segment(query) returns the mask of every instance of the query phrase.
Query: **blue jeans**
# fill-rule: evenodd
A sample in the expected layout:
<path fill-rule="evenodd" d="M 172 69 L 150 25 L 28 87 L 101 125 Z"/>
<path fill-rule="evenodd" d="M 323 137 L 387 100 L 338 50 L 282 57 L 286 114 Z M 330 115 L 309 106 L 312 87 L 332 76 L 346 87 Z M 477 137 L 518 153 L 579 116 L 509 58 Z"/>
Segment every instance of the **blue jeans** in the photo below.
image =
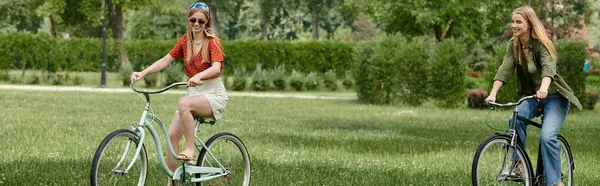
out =
<path fill-rule="evenodd" d="M 538 115 L 538 106 L 543 106 L 542 127 L 540 133 L 540 147 L 546 180 L 547 185 L 554 185 L 560 183 L 561 175 L 561 164 L 559 148 L 559 143 L 557 137 L 565 119 L 570 107 L 570 102 L 559 93 L 548 94 L 547 98 L 538 101 L 534 99 L 528 99 L 517 106 L 519 116 L 531 119 Z M 516 129 L 520 142 L 525 145 L 527 134 L 527 128 L 523 121 L 517 120 Z M 509 119 L 509 126 L 512 119 L 512 115 Z"/>

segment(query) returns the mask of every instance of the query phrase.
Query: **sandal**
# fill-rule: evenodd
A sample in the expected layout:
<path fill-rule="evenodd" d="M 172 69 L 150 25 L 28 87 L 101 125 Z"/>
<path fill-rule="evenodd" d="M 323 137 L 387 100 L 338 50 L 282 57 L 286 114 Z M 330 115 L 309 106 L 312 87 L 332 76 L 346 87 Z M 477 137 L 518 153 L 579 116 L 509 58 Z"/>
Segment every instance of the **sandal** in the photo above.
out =
<path fill-rule="evenodd" d="M 181 160 L 187 163 L 193 161 L 195 161 L 196 160 L 194 156 L 195 155 L 188 156 L 188 155 L 184 153 L 185 151 L 181 153 L 179 153 L 176 157 L 177 160 Z"/>

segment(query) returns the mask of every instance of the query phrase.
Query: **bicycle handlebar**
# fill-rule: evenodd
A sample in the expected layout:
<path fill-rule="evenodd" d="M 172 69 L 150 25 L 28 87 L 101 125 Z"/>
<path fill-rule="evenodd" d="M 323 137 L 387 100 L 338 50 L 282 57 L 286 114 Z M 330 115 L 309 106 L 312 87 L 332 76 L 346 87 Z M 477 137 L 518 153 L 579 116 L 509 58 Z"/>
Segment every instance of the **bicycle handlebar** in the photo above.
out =
<path fill-rule="evenodd" d="M 489 105 L 493 107 L 493 106 L 504 107 L 509 107 L 516 106 L 520 104 L 524 101 L 528 99 L 536 99 L 536 96 L 534 95 L 530 95 L 532 96 L 526 96 L 518 100 L 517 103 L 509 103 L 511 102 L 504 104 L 503 104 L 492 102 L 488 102 Z"/>
<path fill-rule="evenodd" d="M 186 85 L 189 83 L 187 82 L 177 82 L 170 85 L 160 90 L 155 91 L 141 90 L 136 89 L 134 85 L 135 81 L 135 77 L 133 77 L 132 79 L 131 77 L 130 87 L 134 92 L 146 94 L 156 94 L 164 92 L 176 86 L 182 85 Z"/>

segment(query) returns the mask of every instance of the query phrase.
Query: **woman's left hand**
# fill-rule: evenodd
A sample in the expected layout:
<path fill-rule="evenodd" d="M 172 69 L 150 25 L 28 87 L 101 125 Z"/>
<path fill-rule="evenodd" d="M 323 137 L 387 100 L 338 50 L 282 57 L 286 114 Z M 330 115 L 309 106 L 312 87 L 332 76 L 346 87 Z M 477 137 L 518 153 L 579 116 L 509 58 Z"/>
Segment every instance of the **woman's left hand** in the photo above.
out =
<path fill-rule="evenodd" d="M 548 91 L 546 90 L 538 90 L 536 93 L 536 97 L 538 100 L 545 99 L 548 95 Z"/>
<path fill-rule="evenodd" d="M 190 87 L 194 87 L 198 85 L 202 84 L 201 77 L 197 75 L 189 79 L 188 84 L 187 86 Z"/>

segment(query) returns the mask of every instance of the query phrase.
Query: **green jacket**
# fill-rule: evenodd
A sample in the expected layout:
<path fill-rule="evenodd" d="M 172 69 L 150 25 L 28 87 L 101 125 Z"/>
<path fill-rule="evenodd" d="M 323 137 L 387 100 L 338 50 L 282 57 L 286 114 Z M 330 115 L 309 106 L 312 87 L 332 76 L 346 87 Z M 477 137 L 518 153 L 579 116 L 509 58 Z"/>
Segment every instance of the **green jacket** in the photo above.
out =
<path fill-rule="evenodd" d="M 552 59 L 546 47 L 542 43 L 535 39 L 531 38 L 527 45 L 537 68 L 541 70 L 541 77 L 550 77 L 552 80 L 552 85 L 548 88 L 557 88 L 557 91 L 581 110 L 582 106 L 577 97 L 574 95 L 572 90 L 557 72 L 556 65 L 556 60 Z M 516 71 L 517 83 L 517 93 L 521 96 L 526 96 L 526 94 L 531 94 L 531 92 L 535 93 L 536 90 L 532 90 L 532 81 L 527 70 L 527 67 L 519 64 L 514 60 L 512 46 L 512 38 L 508 43 L 506 54 L 503 61 L 496 74 L 493 80 L 498 80 L 506 83 L 507 78 Z M 549 92 L 554 92 L 553 90 L 549 90 Z M 522 49 L 517 51 L 522 52 Z"/>

